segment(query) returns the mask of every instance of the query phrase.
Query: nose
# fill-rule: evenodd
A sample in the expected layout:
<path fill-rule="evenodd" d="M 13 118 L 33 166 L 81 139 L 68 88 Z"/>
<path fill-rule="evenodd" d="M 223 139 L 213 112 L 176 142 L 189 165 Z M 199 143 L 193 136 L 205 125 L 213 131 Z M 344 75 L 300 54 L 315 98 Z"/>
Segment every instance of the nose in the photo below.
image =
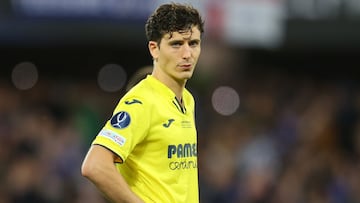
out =
<path fill-rule="evenodd" d="M 185 43 L 183 46 L 182 54 L 182 58 L 185 59 L 186 59 L 190 58 L 192 54 L 192 50 L 190 46 L 188 45 L 190 44 Z"/>

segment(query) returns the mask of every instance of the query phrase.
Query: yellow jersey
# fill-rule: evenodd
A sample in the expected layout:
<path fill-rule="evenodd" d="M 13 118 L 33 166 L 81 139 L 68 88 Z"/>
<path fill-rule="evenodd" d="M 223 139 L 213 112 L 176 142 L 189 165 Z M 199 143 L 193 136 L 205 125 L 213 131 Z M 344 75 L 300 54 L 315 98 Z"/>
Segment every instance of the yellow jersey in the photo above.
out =
<path fill-rule="evenodd" d="M 197 145 L 197 135 L 195 123 L 194 109 L 195 105 L 193 97 L 189 91 L 185 89 L 182 97 L 184 108 L 181 107 L 174 94 L 169 88 L 149 74 L 148 76 L 131 89 L 119 102 L 114 111 L 112 118 L 108 120 L 103 128 L 96 137 L 92 144 L 102 145 L 112 151 L 120 157 L 121 161 L 116 164 L 119 171 L 126 180 L 134 193 L 135 193 L 147 203 L 153 202 L 160 203 L 199 203 L 198 180 Z"/>

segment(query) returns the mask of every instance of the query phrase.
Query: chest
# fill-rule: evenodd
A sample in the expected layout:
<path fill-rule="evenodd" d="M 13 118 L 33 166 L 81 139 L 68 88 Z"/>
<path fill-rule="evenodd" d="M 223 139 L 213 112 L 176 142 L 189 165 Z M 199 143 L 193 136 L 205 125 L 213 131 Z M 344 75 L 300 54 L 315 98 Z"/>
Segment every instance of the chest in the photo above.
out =
<path fill-rule="evenodd" d="M 171 144 L 175 144 L 196 143 L 196 128 L 194 116 L 194 109 L 189 106 L 185 107 L 187 108 L 185 112 L 183 112 L 172 102 L 163 102 L 154 109 L 151 116 L 151 123 L 148 134 L 147 139 L 150 141 L 156 141 L 167 145 Z"/>

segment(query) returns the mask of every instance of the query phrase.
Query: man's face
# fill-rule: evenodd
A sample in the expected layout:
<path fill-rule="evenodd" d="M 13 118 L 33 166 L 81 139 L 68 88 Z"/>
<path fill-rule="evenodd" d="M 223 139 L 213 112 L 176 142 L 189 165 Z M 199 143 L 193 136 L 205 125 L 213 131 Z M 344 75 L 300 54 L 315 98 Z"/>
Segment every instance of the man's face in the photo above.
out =
<path fill-rule="evenodd" d="M 155 59 L 157 68 L 160 68 L 162 72 L 173 79 L 177 81 L 185 81 L 191 77 L 197 63 L 201 50 L 200 41 L 201 43 L 201 34 L 199 30 L 196 26 L 192 26 L 191 30 L 187 30 L 183 32 L 174 32 L 170 35 L 171 34 L 165 34 L 161 40 L 160 44 L 156 43 L 156 51 L 152 53 L 154 59 Z"/>

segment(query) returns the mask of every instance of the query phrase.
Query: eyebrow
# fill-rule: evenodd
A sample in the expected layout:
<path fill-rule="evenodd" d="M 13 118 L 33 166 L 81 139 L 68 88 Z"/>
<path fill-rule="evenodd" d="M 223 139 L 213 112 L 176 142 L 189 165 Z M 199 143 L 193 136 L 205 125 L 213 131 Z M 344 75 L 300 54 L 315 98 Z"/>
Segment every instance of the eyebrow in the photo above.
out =
<path fill-rule="evenodd" d="M 189 41 L 191 42 L 195 42 L 200 43 L 202 41 L 199 39 L 193 39 Z"/>
<path fill-rule="evenodd" d="M 181 43 L 185 43 L 183 42 L 188 40 L 190 42 L 195 42 L 200 43 L 201 40 L 199 39 L 193 39 L 189 40 L 187 39 L 184 39 L 180 40 L 169 40 L 168 44 L 169 43 L 170 44 Z"/>

